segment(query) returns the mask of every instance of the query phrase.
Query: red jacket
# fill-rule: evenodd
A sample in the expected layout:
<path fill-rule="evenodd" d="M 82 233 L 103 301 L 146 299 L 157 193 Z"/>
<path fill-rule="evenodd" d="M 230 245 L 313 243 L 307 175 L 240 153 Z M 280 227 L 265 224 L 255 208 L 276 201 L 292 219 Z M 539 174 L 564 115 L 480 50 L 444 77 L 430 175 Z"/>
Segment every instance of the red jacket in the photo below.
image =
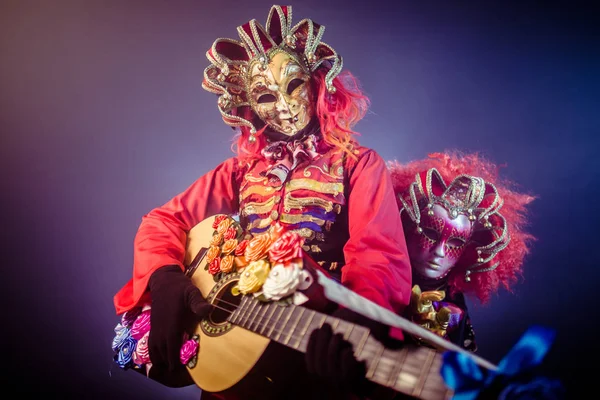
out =
<path fill-rule="evenodd" d="M 254 161 L 242 166 L 237 158 L 230 158 L 197 180 L 187 189 L 166 203 L 144 216 L 134 241 L 134 255 L 133 278 L 113 297 L 117 315 L 129 310 L 147 298 L 147 284 L 152 272 L 163 265 L 182 264 L 185 253 L 186 233 L 199 222 L 214 214 L 239 214 L 243 226 L 254 232 L 263 231 L 276 221 L 290 229 L 298 231 L 306 240 L 306 250 L 346 286 L 363 296 L 399 314 L 410 301 L 411 272 L 401 220 L 390 177 L 384 161 L 375 151 L 358 146 L 354 152 L 356 158 L 330 149 L 319 154 L 307 165 L 301 165 L 293 170 L 283 184 L 275 185 L 263 176 L 268 167 L 266 161 Z"/>

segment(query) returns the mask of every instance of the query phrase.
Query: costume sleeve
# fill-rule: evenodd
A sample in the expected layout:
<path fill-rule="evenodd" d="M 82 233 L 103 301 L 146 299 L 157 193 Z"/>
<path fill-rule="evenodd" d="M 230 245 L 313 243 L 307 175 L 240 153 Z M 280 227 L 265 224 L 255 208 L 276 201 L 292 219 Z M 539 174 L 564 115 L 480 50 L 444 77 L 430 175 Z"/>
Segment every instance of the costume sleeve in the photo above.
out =
<path fill-rule="evenodd" d="M 389 172 L 382 158 L 372 150 L 363 150 L 359 155 L 359 159 L 349 171 L 349 193 L 348 197 L 349 239 L 344 248 L 345 264 L 342 270 L 342 283 L 355 292 L 385 308 L 400 314 L 410 301 L 411 283 L 411 269 L 399 210 L 395 197 Z M 395 332 L 394 336 L 399 338 L 400 334 Z"/>
<path fill-rule="evenodd" d="M 229 214 L 236 213 L 238 206 L 239 178 L 240 174 L 237 158 L 230 158 L 208 173 L 198 179 L 188 188 L 165 204 L 151 211 L 143 217 L 134 241 L 134 254 L 133 277 L 114 297 L 114 304 L 117 314 L 125 312 L 139 304 L 141 299 L 146 293 L 147 284 L 152 272 L 165 265 L 179 265 L 183 269 L 187 231 L 206 218 L 219 213 Z"/>

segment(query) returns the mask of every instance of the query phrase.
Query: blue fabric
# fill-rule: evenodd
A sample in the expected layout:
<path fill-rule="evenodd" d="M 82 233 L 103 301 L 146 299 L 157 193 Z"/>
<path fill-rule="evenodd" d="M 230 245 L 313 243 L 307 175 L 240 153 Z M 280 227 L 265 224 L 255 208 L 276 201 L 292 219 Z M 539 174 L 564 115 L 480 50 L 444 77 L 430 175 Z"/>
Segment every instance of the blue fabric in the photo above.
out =
<path fill-rule="evenodd" d="M 441 373 L 446 384 L 454 393 L 453 399 L 460 400 L 469 400 L 476 399 L 482 390 L 489 388 L 492 384 L 500 386 L 499 398 L 511 398 L 511 395 L 520 396 L 524 390 L 534 390 L 535 394 L 530 398 L 547 398 L 542 396 L 550 387 L 552 393 L 550 397 L 554 398 L 560 385 L 555 381 L 538 377 L 527 380 L 523 378 L 541 363 L 555 338 L 555 331 L 537 325 L 528 329 L 518 342 L 500 362 L 496 371 L 482 371 L 469 355 L 456 352 L 444 352 Z"/>

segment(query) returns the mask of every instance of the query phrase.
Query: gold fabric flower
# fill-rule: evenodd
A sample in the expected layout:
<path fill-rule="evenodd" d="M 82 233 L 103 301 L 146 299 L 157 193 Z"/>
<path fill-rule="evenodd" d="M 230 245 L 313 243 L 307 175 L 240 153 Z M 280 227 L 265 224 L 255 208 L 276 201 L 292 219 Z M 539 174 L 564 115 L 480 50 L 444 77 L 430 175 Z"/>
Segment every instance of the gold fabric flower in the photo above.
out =
<path fill-rule="evenodd" d="M 237 288 L 242 294 L 254 293 L 260 290 L 267 278 L 270 271 L 270 263 L 266 260 L 262 259 L 257 261 L 251 261 L 242 273 L 238 282 Z"/>

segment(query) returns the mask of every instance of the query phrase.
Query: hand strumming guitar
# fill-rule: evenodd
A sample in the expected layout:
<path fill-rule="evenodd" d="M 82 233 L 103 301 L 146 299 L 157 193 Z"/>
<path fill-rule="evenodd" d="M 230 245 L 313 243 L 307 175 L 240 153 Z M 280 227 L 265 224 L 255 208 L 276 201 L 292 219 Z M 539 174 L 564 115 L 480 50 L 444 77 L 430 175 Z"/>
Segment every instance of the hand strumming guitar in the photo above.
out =
<path fill-rule="evenodd" d="M 168 265 L 160 268 L 153 273 L 149 281 L 149 288 L 152 301 L 151 326 L 149 337 L 149 354 L 152 364 L 151 375 L 156 376 L 157 373 L 174 373 L 185 368 L 180 362 L 180 349 L 183 342 L 183 338 L 187 323 L 197 322 L 208 315 L 212 309 L 212 305 L 205 300 L 199 290 L 177 265 Z"/>

